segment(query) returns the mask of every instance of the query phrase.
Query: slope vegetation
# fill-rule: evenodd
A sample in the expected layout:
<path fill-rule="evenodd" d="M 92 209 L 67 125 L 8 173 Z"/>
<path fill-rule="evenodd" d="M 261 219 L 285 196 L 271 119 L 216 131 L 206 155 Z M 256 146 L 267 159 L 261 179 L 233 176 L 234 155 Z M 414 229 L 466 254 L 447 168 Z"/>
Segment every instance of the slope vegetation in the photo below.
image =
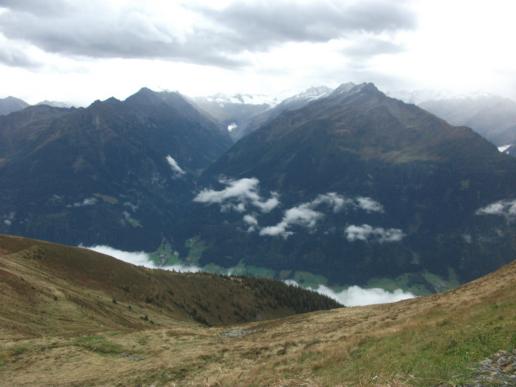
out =
<path fill-rule="evenodd" d="M 45 335 L 71 335 L 108 329 L 125 330 L 142 329 L 167 325 L 181 321 L 206 325 L 217 325 L 265 319 L 338 306 L 334 301 L 314 293 L 273 281 L 232 277 L 222 277 L 206 274 L 182 274 L 166 271 L 140 268 L 92 251 L 10 236 L 0 236 L 0 294 L 2 307 L 0 317 L 0 330 L 2 336 L 21 337 Z"/>
<path fill-rule="evenodd" d="M 456 385 L 476 379 L 475 370 L 481 360 L 501 350 L 513 351 L 516 344 L 516 261 L 495 272 L 450 292 L 384 305 L 334 309 L 264 321 L 210 328 L 193 322 L 179 309 L 145 303 L 136 290 L 157 289 L 164 273 L 131 268 L 100 255 L 38 242 L 2 237 L 1 244 L 4 254 L 1 259 L 2 289 L 0 380 L 9 385 L 138 385 L 269 385 L 273 386 L 324 385 Z M 216 279 L 209 282 L 197 282 L 198 287 L 210 287 L 205 293 L 226 297 L 225 303 L 237 302 L 228 291 L 239 292 L 239 300 L 252 296 L 252 290 L 241 290 L 246 280 Z M 107 269 L 107 261 L 116 266 L 131 285 L 129 294 L 116 293 L 120 300 L 117 305 L 108 300 L 122 277 L 111 270 L 102 276 L 99 263 Z M 202 280 L 208 277 L 169 275 L 170 287 L 180 295 L 180 284 Z M 147 313 L 156 323 L 146 323 L 131 319 L 125 310 L 129 301 L 140 313 Z M 50 313 L 54 316 L 52 328 L 34 330 L 39 318 L 48 322 Z M 22 320 L 13 313 L 25 311 L 23 328 L 14 328 L 13 319 L 19 324 Z M 234 307 L 224 306 L 225 323 L 235 321 L 230 315 Z M 63 286 L 63 278 L 71 278 L 72 272 L 74 280 Z M 102 316 L 95 324 L 91 323 L 92 315 Z M 263 302 L 275 302 L 268 296 L 261 296 Z M 44 252 L 35 258 L 35 247 Z M 507 379 L 514 372 L 506 367 Z M 37 307 L 46 298 L 44 310 Z M 89 265 L 81 254 L 88 254 Z M 192 294 L 186 303 L 196 300 Z M 33 308 L 25 310 L 29 300 Z M 189 292 L 201 291 L 191 286 Z M 83 314 L 77 321 L 79 307 Z M 57 270 L 57 263 L 65 268 Z M 250 313 L 254 306 L 248 303 Z M 80 262 L 76 267 L 71 261 Z M 95 332 L 89 331 L 95 325 Z"/>

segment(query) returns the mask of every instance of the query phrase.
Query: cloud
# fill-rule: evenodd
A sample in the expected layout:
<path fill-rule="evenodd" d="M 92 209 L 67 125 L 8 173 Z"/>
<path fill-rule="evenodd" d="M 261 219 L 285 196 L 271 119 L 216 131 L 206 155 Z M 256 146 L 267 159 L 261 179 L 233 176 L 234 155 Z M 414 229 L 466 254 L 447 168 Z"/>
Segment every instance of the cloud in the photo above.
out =
<path fill-rule="evenodd" d="M 197 272 L 201 271 L 201 268 L 194 266 L 178 265 L 158 266 L 152 262 L 148 253 L 140 251 L 141 252 L 131 252 L 120 250 L 104 245 L 97 245 L 86 247 L 81 245 L 79 246 L 99 253 L 111 256 L 117 259 L 137 266 L 141 266 L 154 269 L 156 268 L 179 272 Z"/>
<path fill-rule="evenodd" d="M 260 229 L 256 215 L 245 214 L 242 220 L 249 226 L 247 232 L 259 231 L 259 235 L 263 236 L 287 238 L 294 234 L 293 227 L 299 227 L 309 230 L 314 230 L 318 222 L 325 217 L 325 213 L 320 209 L 325 207 L 330 209 L 334 214 L 346 210 L 361 210 L 368 213 L 375 212 L 384 212 L 383 205 L 369 197 L 362 197 L 350 198 L 334 192 L 329 192 L 324 194 L 320 194 L 312 201 L 303 203 L 285 210 L 281 221 L 274 225 L 267 226 Z M 255 178 L 243 178 L 238 180 L 227 179 L 219 181 L 226 186 L 223 190 L 202 189 L 192 201 L 209 204 L 219 204 L 222 212 L 231 211 L 245 213 L 251 206 L 267 214 L 280 205 L 277 192 L 271 192 L 269 200 L 262 198 L 259 193 L 259 180 Z M 379 238 L 381 242 L 396 238 L 395 232 L 391 230 L 383 230 L 390 235 Z"/>
<path fill-rule="evenodd" d="M 274 192 L 271 193 L 271 197 L 267 199 L 262 198 L 259 193 L 259 180 L 255 178 L 244 178 L 237 180 L 228 179 L 219 181 L 227 187 L 221 190 L 204 189 L 192 200 L 195 202 L 210 204 L 220 204 L 223 211 L 232 210 L 239 212 L 245 212 L 249 206 L 253 206 L 264 213 L 268 213 L 277 207 L 280 203 L 278 194 Z"/>
<path fill-rule="evenodd" d="M 356 206 L 361 209 L 367 212 L 384 212 L 384 209 L 382 205 L 378 202 L 368 197 L 360 197 L 356 198 Z"/>
<path fill-rule="evenodd" d="M 286 239 L 294 233 L 288 230 L 293 226 L 298 226 L 310 229 L 314 229 L 317 223 L 317 221 L 324 217 L 323 213 L 314 210 L 310 207 L 310 203 L 306 203 L 299 206 L 288 209 L 285 213 L 281 222 L 273 226 L 264 227 L 260 231 L 260 235 L 265 236 L 280 236 Z"/>
<path fill-rule="evenodd" d="M 325 194 L 319 194 L 314 200 L 299 205 L 286 210 L 282 219 L 278 224 L 262 228 L 260 232 L 261 236 L 279 236 L 286 239 L 293 234 L 292 226 L 298 226 L 313 230 L 316 226 L 318 221 L 325 217 L 325 213 L 315 210 L 323 206 L 327 206 L 331 208 L 334 213 L 349 209 L 355 210 L 360 209 L 369 212 L 383 212 L 383 206 L 376 201 L 368 197 L 349 198 L 334 192 L 330 192 Z"/>
<path fill-rule="evenodd" d="M 350 225 L 345 229 L 346 239 L 351 242 L 358 241 L 367 241 L 372 240 L 380 243 L 389 242 L 397 242 L 402 240 L 405 236 L 402 230 L 394 228 L 386 229 L 382 227 L 373 227 L 367 224 L 364 224 L 360 226 L 354 225 Z"/>
<path fill-rule="evenodd" d="M 390 292 L 380 288 L 365 289 L 358 286 L 352 286 L 340 292 L 336 292 L 330 288 L 323 285 L 321 285 L 315 290 L 319 293 L 327 296 L 335 300 L 341 304 L 348 307 L 369 305 L 374 304 L 380 304 L 396 302 L 407 299 L 413 298 L 416 296 L 409 292 L 405 292 L 401 289 L 397 289 L 392 292 Z"/>
<path fill-rule="evenodd" d="M 359 33 L 379 34 L 415 28 L 415 16 L 404 1 L 394 2 L 386 0 L 308 1 L 277 0 L 259 1 L 232 1 L 221 7 L 204 1 L 178 2 L 141 2 L 134 0 L 119 2 L 101 0 L 49 1 L 23 0 L 0 0 L 0 6 L 8 10 L 0 15 L 0 31 L 11 39 L 27 42 L 47 52 L 97 58 L 130 58 L 169 59 L 191 63 L 230 67 L 240 66 L 247 63 L 237 56 L 250 52 L 266 51 L 276 46 L 291 42 L 327 42 Z"/>
<path fill-rule="evenodd" d="M 338 194 L 333 192 L 322 194 L 318 195 L 309 205 L 313 207 L 316 207 L 322 204 L 330 205 L 335 213 L 336 213 L 342 210 L 346 206 L 353 205 L 353 201 Z"/>
<path fill-rule="evenodd" d="M 395 54 L 403 51 L 405 49 L 401 45 L 388 40 L 375 37 L 368 37 L 364 39 L 358 38 L 350 45 L 343 50 L 344 54 L 355 59 L 361 59 L 384 54 Z"/>
<path fill-rule="evenodd" d="M 264 0 L 260 1 L 238 1 L 232 2 L 225 8 L 216 10 L 196 7 L 201 13 L 223 25 L 228 27 L 237 34 L 231 44 L 248 49 L 263 50 L 284 42 L 326 42 L 344 37 L 357 32 L 379 33 L 410 29 L 415 28 L 415 17 L 403 2 L 395 2 L 382 0 L 348 1 L 333 1 L 329 0 L 312 2 L 304 1 L 295 1 Z"/>
<path fill-rule="evenodd" d="M 380 304 L 397 302 L 402 300 L 414 298 L 416 296 L 410 292 L 406 292 L 401 289 L 396 289 L 392 292 L 379 288 L 362 288 L 358 286 L 351 286 L 339 292 L 332 289 L 324 285 L 320 285 L 316 288 L 309 288 L 309 289 L 333 299 L 343 305 L 348 307 L 369 305 L 376 304 Z M 293 280 L 286 280 L 285 283 L 294 286 L 302 287 L 300 284 Z"/>
<path fill-rule="evenodd" d="M 117 3 L 103 0 L 85 0 L 49 2 L 24 1 L 0 1 L 0 7 L 7 8 L 7 12 L 0 14 L 0 31 L 10 39 L 27 42 L 49 53 L 96 58 L 165 59 L 169 59 L 198 64 L 206 64 L 230 68 L 244 64 L 234 57 L 234 51 L 229 52 L 223 45 L 226 40 L 223 28 L 207 21 L 202 21 L 204 17 L 194 14 L 178 3 L 169 2 L 165 5 L 161 4 L 142 3 L 134 0 L 129 0 Z"/>
<path fill-rule="evenodd" d="M 501 200 L 490 204 L 476 211 L 476 215 L 492 215 L 501 216 L 505 217 L 507 221 L 511 221 L 516 219 L 516 199 L 512 200 Z"/>
<path fill-rule="evenodd" d="M 183 170 L 172 156 L 168 155 L 166 156 L 166 160 L 176 175 L 176 176 L 180 176 L 185 174 L 186 172 Z"/>
<path fill-rule="evenodd" d="M 26 68 L 38 68 L 41 64 L 37 61 L 27 54 L 27 50 L 24 50 L 24 45 L 15 43 L 6 39 L 0 33 L 0 63 L 8 66 Z"/>
<path fill-rule="evenodd" d="M 255 231 L 258 227 L 258 221 L 256 217 L 253 215 L 247 214 L 243 217 L 243 221 L 249 226 L 247 231 L 250 232 Z"/>

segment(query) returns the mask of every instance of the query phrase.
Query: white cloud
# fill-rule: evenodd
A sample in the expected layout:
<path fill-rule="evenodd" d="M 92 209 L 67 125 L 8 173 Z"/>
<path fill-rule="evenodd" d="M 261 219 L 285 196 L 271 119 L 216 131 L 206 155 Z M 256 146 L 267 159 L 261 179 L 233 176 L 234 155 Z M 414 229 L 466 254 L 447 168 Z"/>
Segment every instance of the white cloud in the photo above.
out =
<path fill-rule="evenodd" d="M 181 168 L 177 162 L 172 156 L 168 155 L 166 157 L 166 161 L 167 161 L 171 168 L 177 176 L 180 176 L 185 174 L 186 172 Z"/>
<path fill-rule="evenodd" d="M 490 204 L 476 211 L 476 215 L 490 215 L 503 216 L 509 221 L 516 219 L 516 199 L 512 200 L 501 200 Z"/>
<path fill-rule="evenodd" d="M 348 307 L 369 305 L 376 304 L 392 303 L 407 299 L 413 298 L 416 296 L 410 292 L 406 292 L 401 289 L 396 289 L 392 292 L 379 288 L 362 288 L 358 286 L 351 286 L 339 292 L 336 291 L 324 285 L 318 285 L 318 288 L 307 288 L 309 289 L 333 299 L 343 305 Z M 294 280 L 289 279 L 284 281 L 286 284 L 299 287 L 303 287 Z"/>
<path fill-rule="evenodd" d="M 330 192 L 328 193 L 318 195 L 309 205 L 314 208 L 324 204 L 330 206 L 333 210 L 336 213 L 346 209 L 360 209 L 370 213 L 371 212 L 384 212 L 384 208 L 380 203 L 369 197 L 363 197 L 349 198 L 334 192 Z"/>
<path fill-rule="evenodd" d="M 282 221 L 276 225 L 265 227 L 260 231 L 260 235 L 265 236 L 280 236 L 286 239 L 294 233 L 288 229 L 292 226 L 298 226 L 310 229 L 315 228 L 317 221 L 324 217 L 324 214 L 311 208 L 310 203 L 306 203 L 299 206 L 288 209 L 284 214 Z"/>
<path fill-rule="evenodd" d="M 311 203 L 312 206 L 315 207 L 321 204 L 326 204 L 333 208 L 333 212 L 338 212 L 342 210 L 347 205 L 352 205 L 353 201 L 338 194 L 334 192 L 328 192 L 330 193 L 322 194 L 318 195 Z"/>
<path fill-rule="evenodd" d="M 382 227 L 373 227 L 367 224 L 364 224 L 360 226 L 354 225 L 350 225 L 345 229 L 346 239 L 351 242 L 356 241 L 370 241 L 368 240 L 376 241 L 380 243 L 389 242 L 397 242 L 402 240 L 405 236 L 402 230 L 394 228 L 386 229 Z"/>
<path fill-rule="evenodd" d="M 278 224 L 262 228 L 259 235 L 266 236 L 281 236 L 285 239 L 294 234 L 290 226 L 300 226 L 309 229 L 314 229 L 318 221 L 324 218 L 325 214 L 317 209 L 324 205 L 330 207 L 335 214 L 346 209 L 360 209 L 368 212 L 383 212 L 383 206 L 376 201 L 368 197 L 349 198 L 334 192 L 330 192 L 325 194 L 320 194 L 313 200 L 291 208 L 285 211 L 283 218 Z"/>
<path fill-rule="evenodd" d="M 356 199 L 356 204 L 358 208 L 362 209 L 367 212 L 384 212 L 384 209 L 382 205 L 378 202 L 369 197 L 359 197 L 357 198 Z"/>
<path fill-rule="evenodd" d="M 250 232 L 254 231 L 257 229 L 258 225 L 258 221 L 256 217 L 253 215 L 247 214 L 243 217 L 243 221 L 249 226 L 247 231 Z"/>
<path fill-rule="evenodd" d="M 226 186 L 223 190 L 217 190 L 203 189 L 193 200 L 196 202 L 210 204 L 220 204 L 222 210 L 234 210 L 238 212 L 244 212 L 250 204 L 264 213 L 270 212 L 280 204 L 279 195 L 275 192 L 271 192 L 271 197 L 267 199 L 262 198 L 259 193 L 259 180 L 256 178 L 243 178 L 238 180 L 221 180 L 220 182 Z"/>
<path fill-rule="evenodd" d="M 375 304 L 380 304 L 396 302 L 407 299 L 413 298 L 416 296 L 409 292 L 405 292 L 401 289 L 397 289 L 392 292 L 390 292 L 380 288 L 365 289 L 358 286 L 352 286 L 340 292 L 336 292 L 330 288 L 323 285 L 321 285 L 315 290 L 319 293 L 327 296 L 337 301 L 343 305 L 350 307 L 355 306 L 359 306 Z"/>
<path fill-rule="evenodd" d="M 485 90 L 516 98 L 515 86 L 516 52 L 510 49 L 516 32 L 513 16 L 516 12 L 516 3 L 508 0 L 448 1 L 419 0 L 401 1 L 267 1 L 160 0 L 144 2 L 135 0 L 17 1 L 1 2 L 16 9 L 11 12 L 0 8 L 5 44 L 0 43 L 0 59 L 9 66 L 2 67 L 2 92 L 36 102 L 43 99 L 66 100 L 78 105 L 114 95 L 120 99 L 145 85 L 157 89 L 178 89 L 187 94 L 204 95 L 220 92 L 231 94 L 242 92 L 278 94 L 285 90 L 294 93 L 315 84 L 335 86 L 344 81 L 376 81 L 381 88 L 446 89 L 461 93 Z M 391 27 L 389 32 L 376 33 L 377 26 L 398 26 L 384 9 L 398 9 L 399 13 L 413 12 L 413 21 L 401 24 L 414 28 L 402 31 Z M 243 68 L 227 68 L 219 60 L 230 57 L 248 63 Z M 373 24 L 372 28 L 353 30 L 357 23 Z M 346 11 L 349 6 L 360 10 L 355 19 Z M 309 39 L 310 35 L 326 36 L 329 40 L 313 39 Z M 41 13 L 44 8 L 52 8 L 52 12 Z M 293 11 L 284 14 L 277 9 Z M 214 7 L 217 12 L 204 12 Z M 274 41 L 274 46 L 264 44 Z"/>
<path fill-rule="evenodd" d="M 178 265 L 158 266 L 152 262 L 148 253 L 142 251 L 136 252 L 131 252 L 119 250 L 105 245 L 98 245 L 86 247 L 81 245 L 79 246 L 99 253 L 111 256 L 119 260 L 135 265 L 154 269 L 156 268 L 179 272 L 198 272 L 202 270 L 199 267 L 195 266 Z"/>

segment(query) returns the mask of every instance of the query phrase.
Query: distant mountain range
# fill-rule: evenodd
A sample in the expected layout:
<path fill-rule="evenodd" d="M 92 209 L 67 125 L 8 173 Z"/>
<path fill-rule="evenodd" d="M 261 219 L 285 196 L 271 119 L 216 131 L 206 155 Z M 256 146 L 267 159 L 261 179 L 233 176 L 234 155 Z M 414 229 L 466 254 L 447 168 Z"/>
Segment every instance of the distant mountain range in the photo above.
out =
<path fill-rule="evenodd" d="M 12 96 L 0 99 L 0 116 L 2 115 L 6 115 L 23 109 L 29 106 L 26 102 L 20 99 L 13 97 L 10 97 Z"/>
<path fill-rule="evenodd" d="M 256 130 L 265 123 L 274 118 L 284 111 L 293 110 L 300 108 L 312 101 L 325 96 L 331 92 L 330 88 L 323 86 L 318 87 L 312 87 L 300 93 L 287 98 L 280 102 L 276 99 L 262 96 L 244 95 L 240 94 L 233 96 L 227 96 L 220 94 L 207 97 L 198 97 L 191 100 L 198 108 L 211 116 L 230 132 L 231 137 L 236 141 L 242 138 Z"/>
<path fill-rule="evenodd" d="M 0 99 L 0 116 L 5 115 L 25 109 L 31 105 L 21 99 L 10 96 L 5 98 Z M 44 105 L 54 107 L 65 108 L 69 108 L 73 106 L 64 102 L 44 100 L 35 105 Z"/>
<path fill-rule="evenodd" d="M 453 125 L 460 125 L 470 127 L 497 146 L 516 144 L 516 102 L 509 99 L 496 96 L 485 95 L 485 96 L 462 98 L 451 98 L 422 101 L 419 106 L 443 118 Z"/>
<path fill-rule="evenodd" d="M 0 231 L 73 244 L 103 244 L 127 250 L 160 251 L 159 264 L 182 261 L 211 269 L 249 266 L 254 273 L 283 279 L 343 285 L 380 283 L 387 277 L 408 288 L 420 283 L 427 290 L 440 290 L 445 282 L 465 281 L 483 274 L 514 258 L 516 235 L 516 161 L 467 127 L 456 127 L 414 105 L 388 97 L 372 84 L 344 84 L 336 89 L 314 88 L 272 107 L 231 100 L 231 110 L 220 98 L 198 102 L 172 92 L 157 93 L 145 88 L 123 101 L 112 98 L 81 108 L 59 108 L 42 105 L 27 108 L 0 118 Z M 238 113 L 244 123 L 234 129 L 233 138 L 242 138 L 234 145 L 225 125 L 236 120 Z M 214 103 L 222 116 L 216 117 Z"/>

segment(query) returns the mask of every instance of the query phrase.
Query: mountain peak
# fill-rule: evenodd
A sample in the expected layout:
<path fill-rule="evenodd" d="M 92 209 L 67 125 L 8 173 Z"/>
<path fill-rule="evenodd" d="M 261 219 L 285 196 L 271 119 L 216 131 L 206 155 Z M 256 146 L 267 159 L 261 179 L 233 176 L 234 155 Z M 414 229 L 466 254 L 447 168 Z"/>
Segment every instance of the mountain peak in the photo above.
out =
<path fill-rule="evenodd" d="M 319 99 L 330 95 L 333 90 L 326 86 L 314 86 L 307 89 L 300 93 L 286 99 L 281 104 L 288 104 L 297 101 L 311 101 Z"/>
<path fill-rule="evenodd" d="M 141 105 L 155 104 L 157 102 L 161 102 L 161 98 L 158 92 L 156 92 L 146 87 L 142 87 L 139 91 L 125 99 L 125 102 L 134 103 Z"/>
<path fill-rule="evenodd" d="M 18 98 L 10 96 L 9 96 L 5 98 L 0 98 L 0 115 L 4 115 L 21 110 L 29 106 L 26 102 Z"/>
<path fill-rule="evenodd" d="M 331 95 L 335 96 L 340 95 L 344 95 L 348 96 L 358 94 L 377 94 L 381 92 L 374 83 L 368 82 L 363 83 L 359 84 L 355 84 L 351 82 L 349 82 L 341 85 L 336 89 L 334 91 Z"/>

